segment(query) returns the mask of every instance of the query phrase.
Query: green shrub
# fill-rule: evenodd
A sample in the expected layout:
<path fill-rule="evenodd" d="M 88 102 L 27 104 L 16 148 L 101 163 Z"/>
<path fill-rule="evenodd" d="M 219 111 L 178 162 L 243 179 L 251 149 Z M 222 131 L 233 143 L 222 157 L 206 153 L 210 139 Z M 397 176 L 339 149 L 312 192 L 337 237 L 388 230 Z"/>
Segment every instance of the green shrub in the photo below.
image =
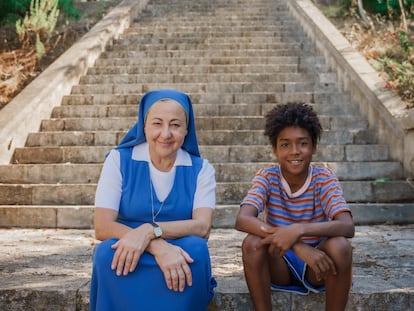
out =
<path fill-rule="evenodd" d="M 374 13 L 378 13 L 384 15 L 388 14 L 391 12 L 389 11 L 396 12 L 400 12 L 399 1 L 397 0 L 365 0 L 363 1 L 364 7 L 368 12 Z M 402 0 L 403 6 L 406 11 L 410 11 L 411 6 L 414 2 L 411 0 Z"/>
<path fill-rule="evenodd" d="M 19 37 L 19 41 L 25 46 L 36 46 L 37 55 L 39 59 L 43 56 L 45 50 L 44 48 L 44 44 L 51 36 L 56 25 L 59 14 L 58 4 L 58 0 L 31 0 L 30 11 L 24 18 L 17 21 L 16 24 L 16 30 Z"/>
<path fill-rule="evenodd" d="M 76 19 L 76 20 L 80 18 L 80 15 L 78 11 L 74 8 L 72 4 L 73 0 L 59 0 L 59 7 L 62 12 L 63 12 L 66 19 L 71 18 Z"/>
<path fill-rule="evenodd" d="M 31 0 L 0 0 L 0 26 L 6 24 L 6 23 L 13 24 L 19 19 L 24 18 L 25 14 L 30 10 L 30 6 Z M 67 19 L 71 18 L 75 19 L 79 19 L 80 15 L 78 11 L 73 7 L 73 0 L 59 0 L 59 7 L 60 11 L 64 13 L 64 17 Z"/>

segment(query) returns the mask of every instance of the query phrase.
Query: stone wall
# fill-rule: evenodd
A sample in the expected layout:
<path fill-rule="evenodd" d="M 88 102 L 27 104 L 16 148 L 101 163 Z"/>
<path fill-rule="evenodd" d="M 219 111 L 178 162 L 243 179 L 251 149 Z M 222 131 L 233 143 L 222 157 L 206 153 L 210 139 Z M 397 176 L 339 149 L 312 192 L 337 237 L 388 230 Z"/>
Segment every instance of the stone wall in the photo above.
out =
<path fill-rule="evenodd" d="M 290 0 L 286 1 L 291 12 L 301 24 L 306 34 L 311 38 L 326 59 L 328 64 L 336 71 L 340 85 L 346 91 L 350 92 L 353 104 L 357 105 L 360 111 L 370 124 L 370 128 L 378 134 L 379 142 L 389 145 L 391 158 L 402 163 L 407 178 L 414 178 L 414 109 L 408 111 L 399 97 L 383 87 L 384 82 L 361 54 L 355 50 L 345 38 L 315 6 L 310 0 Z"/>

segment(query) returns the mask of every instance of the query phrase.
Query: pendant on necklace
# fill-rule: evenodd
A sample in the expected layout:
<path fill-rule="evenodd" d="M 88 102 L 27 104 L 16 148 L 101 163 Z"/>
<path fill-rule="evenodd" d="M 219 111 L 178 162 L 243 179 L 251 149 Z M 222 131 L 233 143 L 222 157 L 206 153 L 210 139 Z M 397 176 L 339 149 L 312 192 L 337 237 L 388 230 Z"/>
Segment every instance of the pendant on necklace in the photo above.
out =
<path fill-rule="evenodd" d="M 155 220 L 156 218 L 160 213 L 163 207 L 165 200 L 161 202 L 161 204 L 157 212 L 155 214 L 154 204 L 153 187 L 152 181 L 150 177 L 150 186 L 151 202 L 152 220 L 153 223 L 155 223 Z"/>

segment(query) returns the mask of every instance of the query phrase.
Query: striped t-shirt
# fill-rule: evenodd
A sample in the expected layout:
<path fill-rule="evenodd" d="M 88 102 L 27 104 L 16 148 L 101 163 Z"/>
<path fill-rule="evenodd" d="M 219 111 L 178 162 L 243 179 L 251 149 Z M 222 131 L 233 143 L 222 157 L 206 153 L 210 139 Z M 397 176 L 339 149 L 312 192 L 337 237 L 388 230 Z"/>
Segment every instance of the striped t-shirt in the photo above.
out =
<path fill-rule="evenodd" d="M 285 189 L 282 181 L 283 179 L 279 165 L 263 168 L 259 170 L 253 180 L 253 184 L 248 193 L 239 206 L 247 204 L 256 207 L 259 213 L 263 213 L 267 223 L 274 226 L 286 226 L 295 223 L 300 223 L 323 222 L 328 221 L 340 213 L 345 212 L 351 212 L 343 196 L 343 192 L 337 177 L 329 168 L 312 164 L 311 163 L 309 172 L 311 176 L 309 185 L 300 196 L 289 196 L 291 189 Z M 309 236 L 301 238 L 308 243 L 313 243 L 321 241 L 321 237 L 314 237 Z"/>

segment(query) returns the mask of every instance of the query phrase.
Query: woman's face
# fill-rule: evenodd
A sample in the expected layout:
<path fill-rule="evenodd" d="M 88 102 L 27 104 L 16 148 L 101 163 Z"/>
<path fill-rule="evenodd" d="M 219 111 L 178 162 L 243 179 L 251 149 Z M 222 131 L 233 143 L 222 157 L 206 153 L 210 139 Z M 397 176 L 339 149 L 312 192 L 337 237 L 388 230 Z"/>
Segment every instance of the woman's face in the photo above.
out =
<path fill-rule="evenodd" d="M 182 146 L 187 133 L 187 121 L 186 114 L 182 106 L 173 100 L 163 100 L 154 104 L 149 110 L 146 117 L 144 130 L 147 141 L 148 142 L 151 156 L 155 156 L 161 158 L 175 158 L 177 150 Z"/>

